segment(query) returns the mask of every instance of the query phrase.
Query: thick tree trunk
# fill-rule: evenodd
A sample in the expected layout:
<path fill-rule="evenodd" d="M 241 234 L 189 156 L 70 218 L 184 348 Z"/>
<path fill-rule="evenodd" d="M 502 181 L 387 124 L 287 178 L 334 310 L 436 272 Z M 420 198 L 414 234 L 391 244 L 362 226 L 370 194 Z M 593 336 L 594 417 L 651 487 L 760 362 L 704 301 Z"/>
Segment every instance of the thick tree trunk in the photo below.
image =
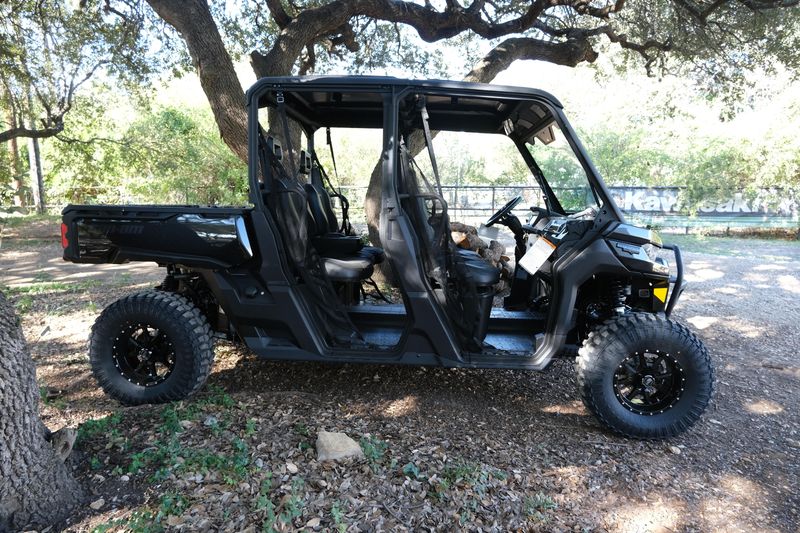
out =
<path fill-rule="evenodd" d="M 16 137 L 9 138 L 9 150 L 11 161 L 11 168 L 13 196 L 14 205 L 18 207 L 25 207 L 25 198 L 23 190 L 23 183 L 21 179 L 22 172 L 18 141 Z M 12 109 L 7 110 L 6 118 L 10 129 L 15 129 L 17 125 L 16 117 Z"/>
<path fill-rule="evenodd" d="M 34 202 L 38 214 L 45 214 L 46 201 L 41 163 L 41 159 L 39 141 L 38 137 L 29 137 L 29 160 L 30 176 Z M 27 96 L 29 109 L 32 116 L 34 107 L 33 98 L 29 88 Z M 31 129 L 35 129 L 36 125 L 33 117 L 31 117 L 30 124 Z"/>
<path fill-rule="evenodd" d="M 247 118 L 244 93 L 235 71 L 232 60 L 225 47 L 206 0 L 147 0 L 150 5 L 158 15 L 177 30 L 181 35 L 185 42 L 198 74 L 204 92 L 209 102 L 223 140 L 239 158 L 247 162 Z"/>
<path fill-rule="evenodd" d="M 63 518 L 80 499 L 80 488 L 47 439 L 47 430 L 40 420 L 38 405 L 39 396 L 34 369 L 17 316 L 4 295 L 0 293 L 0 505 L 0 531 L 13 531 L 28 527 L 47 526 Z"/>
<path fill-rule="evenodd" d="M 30 177 L 34 203 L 37 213 L 41 214 L 45 214 L 46 202 L 45 193 L 41 163 L 41 158 L 39 146 L 39 142 L 37 138 L 29 138 L 29 145 Z"/>

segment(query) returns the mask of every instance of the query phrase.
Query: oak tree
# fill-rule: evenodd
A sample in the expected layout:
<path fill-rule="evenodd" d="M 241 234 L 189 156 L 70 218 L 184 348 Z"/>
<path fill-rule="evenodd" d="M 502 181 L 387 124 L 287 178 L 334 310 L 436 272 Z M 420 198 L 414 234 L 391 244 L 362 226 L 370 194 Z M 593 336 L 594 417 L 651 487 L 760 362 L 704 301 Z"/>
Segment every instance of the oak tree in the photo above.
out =
<path fill-rule="evenodd" d="M 269 0 L 249 2 L 239 10 L 227 10 L 224 2 L 209 3 L 205 0 L 146 0 L 158 15 L 176 30 L 185 43 L 226 144 L 244 160 L 247 150 L 243 93 L 232 62 L 250 46 L 250 61 L 256 77 L 323 72 L 348 64 L 353 70 L 364 70 L 364 66 L 382 66 L 400 61 L 413 70 L 415 57 L 430 58 L 425 50 L 409 47 L 409 31 L 426 43 L 447 43 L 469 49 L 490 47 L 463 79 L 487 83 L 516 60 L 541 60 L 567 66 L 594 62 L 600 54 L 612 48 L 620 49 L 620 66 L 639 65 L 654 74 L 678 68 L 713 90 L 740 86 L 747 72 L 757 68 L 767 72 L 777 64 L 797 69 L 798 19 L 797 0 L 528 0 L 453 0 L 416 2 L 400 0 L 351 0 L 317 1 Z M 377 242 L 378 170 L 372 176 L 365 206 L 372 240 Z"/>
<path fill-rule="evenodd" d="M 16 531 L 28 526 L 48 526 L 63 518 L 80 498 L 81 490 L 63 461 L 73 443 L 58 442 L 69 449 L 54 448 L 52 436 L 40 419 L 38 406 L 39 394 L 33 362 L 28 351 L 18 317 L 4 295 L 0 291 L 0 414 L 0 513 L 0 531 Z"/>
<path fill-rule="evenodd" d="M 92 81 L 101 78 L 134 88 L 147 81 L 152 74 L 162 72 L 169 64 L 170 49 L 166 48 L 157 53 L 147 52 L 150 36 L 164 25 L 146 5 L 117 7 L 107 3 L 101 6 L 89 6 L 87 1 L 78 2 L 59 0 L 7 0 L 0 3 L 0 109 L 0 145 L 7 144 L 9 157 L 8 168 L 0 174 L 10 174 L 17 205 L 25 204 L 21 191 L 24 179 L 19 144 L 23 138 L 31 139 L 31 155 L 38 151 L 38 139 L 62 137 L 65 118 L 75 106 L 78 93 Z M 31 157 L 32 188 L 40 211 L 43 206 L 43 186 L 38 158 Z"/>

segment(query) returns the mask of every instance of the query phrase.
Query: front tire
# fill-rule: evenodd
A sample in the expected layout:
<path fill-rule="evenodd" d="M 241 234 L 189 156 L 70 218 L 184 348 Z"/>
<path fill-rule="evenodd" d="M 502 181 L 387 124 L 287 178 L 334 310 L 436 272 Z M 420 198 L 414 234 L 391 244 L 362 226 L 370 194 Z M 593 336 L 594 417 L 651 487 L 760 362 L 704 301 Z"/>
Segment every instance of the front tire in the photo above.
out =
<path fill-rule="evenodd" d="M 126 405 L 169 402 L 186 398 L 200 389 L 210 373 L 214 358 L 212 333 L 207 321 L 197 308 L 186 298 L 177 294 L 158 291 L 147 291 L 124 297 L 107 307 L 97 319 L 92 329 L 89 342 L 89 353 L 93 374 L 105 393 Z"/>
<path fill-rule="evenodd" d="M 641 313 L 630 313 L 607 321 L 593 330 L 580 348 L 576 363 L 578 382 L 584 404 L 602 423 L 613 431 L 629 438 L 648 439 L 661 439 L 673 437 L 684 432 L 696 422 L 709 404 L 713 391 L 713 368 L 707 351 L 702 342 L 685 326 L 661 316 Z"/>

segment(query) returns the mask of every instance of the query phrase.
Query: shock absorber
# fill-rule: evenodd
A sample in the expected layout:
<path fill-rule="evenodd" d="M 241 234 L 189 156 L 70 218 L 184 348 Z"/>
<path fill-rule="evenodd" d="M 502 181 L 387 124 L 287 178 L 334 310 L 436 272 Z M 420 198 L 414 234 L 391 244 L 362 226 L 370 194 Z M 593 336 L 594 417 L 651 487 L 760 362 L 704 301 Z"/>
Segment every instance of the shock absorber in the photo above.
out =
<path fill-rule="evenodd" d="M 615 313 L 618 315 L 623 315 L 626 310 L 626 288 L 620 280 L 614 280 L 610 283 L 611 303 Z"/>

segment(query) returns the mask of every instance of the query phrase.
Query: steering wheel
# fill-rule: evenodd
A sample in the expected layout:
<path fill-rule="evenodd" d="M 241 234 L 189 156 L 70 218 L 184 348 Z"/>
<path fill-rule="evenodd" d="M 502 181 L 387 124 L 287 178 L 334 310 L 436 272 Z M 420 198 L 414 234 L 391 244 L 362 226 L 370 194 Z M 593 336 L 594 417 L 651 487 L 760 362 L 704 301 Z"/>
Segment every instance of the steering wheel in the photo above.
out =
<path fill-rule="evenodd" d="M 486 227 L 490 227 L 499 222 L 504 218 L 510 214 L 514 207 L 515 207 L 523 200 L 523 196 L 517 196 L 511 200 L 504 206 L 493 215 L 489 218 L 485 225 Z"/>

